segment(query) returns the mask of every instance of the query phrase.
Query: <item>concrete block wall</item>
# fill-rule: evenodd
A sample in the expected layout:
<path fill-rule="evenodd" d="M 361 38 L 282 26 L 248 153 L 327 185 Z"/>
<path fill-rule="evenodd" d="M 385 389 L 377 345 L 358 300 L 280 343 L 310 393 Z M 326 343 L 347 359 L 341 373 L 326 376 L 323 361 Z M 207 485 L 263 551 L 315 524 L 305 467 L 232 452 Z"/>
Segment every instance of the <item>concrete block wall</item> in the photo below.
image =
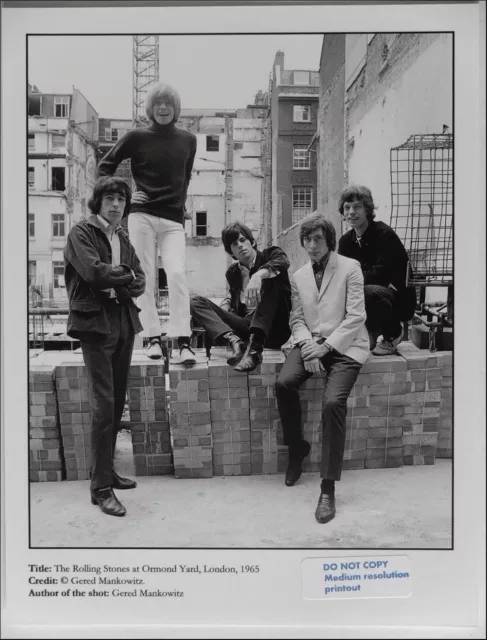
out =
<path fill-rule="evenodd" d="M 150 364 L 141 356 L 134 356 L 129 377 L 128 391 L 133 449 L 136 475 L 155 475 L 174 474 L 176 478 L 199 478 L 230 475 L 269 474 L 285 472 L 287 464 L 287 449 L 284 445 L 275 394 L 274 384 L 285 359 L 280 351 L 265 350 L 263 363 L 250 374 L 237 373 L 227 365 L 225 349 L 213 347 L 210 362 L 205 359 L 205 349 L 196 349 L 199 363 L 190 368 L 171 363 L 167 390 L 163 364 Z M 452 458 L 452 354 L 447 352 L 430 353 L 409 343 L 402 343 L 396 356 L 369 358 L 362 368 L 347 403 L 348 411 L 344 469 L 368 469 L 434 463 L 436 457 Z M 89 388 L 84 365 L 80 364 L 45 367 L 30 366 L 30 476 L 33 481 L 62 479 L 64 466 L 66 480 L 90 478 L 91 450 Z M 301 386 L 300 393 L 304 436 L 313 446 L 304 466 L 304 471 L 319 471 L 321 456 L 321 411 L 325 374 L 313 376 Z"/>
<path fill-rule="evenodd" d="M 218 476 L 229 475 L 251 475 L 252 471 L 251 452 L 251 436 L 249 412 L 249 388 L 247 382 L 247 374 L 237 372 L 226 364 L 227 355 L 225 349 L 213 348 L 208 366 L 209 394 L 213 456 L 213 474 Z"/>
<path fill-rule="evenodd" d="M 179 364 L 172 364 L 169 372 L 170 386 L 170 424 L 171 440 L 174 463 L 174 474 L 176 478 L 204 478 L 213 476 L 213 447 L 210 409 L 208 369 L 207 363 L 198 363 L 190 368 Z"/>
<path fill-rule="evenodd" d="M 61 435 L 66 467 L 66 480 L 86 480 L 90 478 L 91 464 L 91 420 L 89 396 L 89 383 L 84 364 L 80 363 L 75 365 L 65 365 L 57 366 L 55 371 L 56 391 L 59 409 Z"/>
<path fill-rule="evenodd" d="M 30 367 L 29 378 L 29 475 L 30 481 L 59 481 L 63 479 L 63 459 L 55 385 L 55 366 L 36 366 Z"/>
<path fill-rule="evenodd" d="M 147 364 L 147 359 L 140 356 L 134 356 L 130 367 L 128 383 L 128 396 L 130 415 L 130 424 L 135 471 L 135 476 L 171 475 L 174 470 L 172 459 L 171 439 L 167 406 L 165 373 L 163 364 Z"/>

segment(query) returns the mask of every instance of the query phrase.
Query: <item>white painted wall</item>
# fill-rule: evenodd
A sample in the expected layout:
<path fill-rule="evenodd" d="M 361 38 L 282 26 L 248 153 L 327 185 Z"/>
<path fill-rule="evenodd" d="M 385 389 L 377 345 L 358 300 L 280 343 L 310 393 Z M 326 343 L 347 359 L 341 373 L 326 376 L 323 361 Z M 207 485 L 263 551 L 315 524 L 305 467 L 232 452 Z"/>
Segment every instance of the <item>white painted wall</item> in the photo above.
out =
<path fill-rule="evenodd" d="M 223 246 L 187 246 L 186 260 L 188 284 L 191 295 L 202 295 L 206 297 L 224 297 L 226 289 L 226 282 L 225 275 L 227 268 L 227 255 L 224 250 Z"/>

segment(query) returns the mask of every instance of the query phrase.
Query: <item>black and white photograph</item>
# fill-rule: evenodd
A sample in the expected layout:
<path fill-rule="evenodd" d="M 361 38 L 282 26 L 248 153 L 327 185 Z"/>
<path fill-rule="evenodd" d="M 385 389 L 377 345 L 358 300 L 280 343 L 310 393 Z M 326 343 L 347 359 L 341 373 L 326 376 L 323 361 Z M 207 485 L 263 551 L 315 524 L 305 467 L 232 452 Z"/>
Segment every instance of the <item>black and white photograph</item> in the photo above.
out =
<path fill-rule="evenodd" d="M 485 206 L 480 153 L 485 126 L 485 103 L 480 100 L 479 24 L 475 4 L 398 5 L 270 6 L 140 6 L 80 3 L 76 6 L 11 9 L 3 63 L 2 272 L 5 487 L 1 505 L 9 520 L 6 568 L 15 602 L 30 613 L 9 609 L 12 634 L 39 623 L 48 632 L 84 633 L 86 625 L 132 624 L 141 633 L 184 633 L 163 625 L 220 624 L 281 624 L 290 638 L 302 636 L 288 625 L 303 624 L 318 633 L 335 625 L 477 626 L 480 579 L 481 495 L 479 475 L 485 472 L 485 413 L 478 404 L 485 396 L 485 316 L 479 304 L 485 297 Z M 453 578 L 464 587 L 456 602 Z M 18 106 L 4 109 L 9 94 Z"/>
<path fill-rule="evenodd" d="M 28 36 L 28 137 L 30 465 L 31 543 L 33 547 L 452 548 L 453 387 L 453 33 L 381 33 L 216 35 Z"/>

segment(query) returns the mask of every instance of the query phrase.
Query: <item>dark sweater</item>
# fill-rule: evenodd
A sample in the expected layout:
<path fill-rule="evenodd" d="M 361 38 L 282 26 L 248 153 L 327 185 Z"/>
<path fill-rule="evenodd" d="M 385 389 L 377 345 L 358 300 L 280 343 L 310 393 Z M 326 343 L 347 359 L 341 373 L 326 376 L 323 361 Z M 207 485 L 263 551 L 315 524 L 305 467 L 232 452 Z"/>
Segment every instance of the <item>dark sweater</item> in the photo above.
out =
<path fill-rule="evenodd" d="M 98 167 L 98 176 L 113 175 L 121 162 L 126 159 L 131 159 L 131 170 L 137 189 L 145 193 L 149 198 L 148 202 L 141 204 L 132 204 L 129 212 L 139 212 L 174 221 L 183 224 L 185 202 L 196 150 L 196 136 L 192 133 L 178 128 L 172 124 L 165 127 L 153 122 L 149 127 L 133 129 L 120 139 L 101 161 Z"/>
<path fill-rule="evenodd" d="M 355 229 L 350 230 L 340 238 L 338 246 L 338 253 L 344 256 L 355 259 L 360 263 L 364 277 L 364 285 L 380 285 L 386 287 L 391 283 L 397 290 L 404 289 L 408 259 L 407 253 L 400 239 L 391 227 L 380 221 L 371 221 L 358 243 Z"/>

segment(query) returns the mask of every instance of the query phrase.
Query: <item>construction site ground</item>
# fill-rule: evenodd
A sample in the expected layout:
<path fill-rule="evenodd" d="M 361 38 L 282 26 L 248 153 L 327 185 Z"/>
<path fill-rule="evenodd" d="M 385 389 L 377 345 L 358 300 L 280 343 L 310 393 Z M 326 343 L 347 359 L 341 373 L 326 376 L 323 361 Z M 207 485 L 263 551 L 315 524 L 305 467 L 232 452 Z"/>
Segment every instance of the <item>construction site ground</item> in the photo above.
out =
<path fill-rule="evenodd" d="M 285 487 L 283 475 L 228 476 L 205 479 L 176 479 L 171 476 L 137 477 L 137 489 L 117 493 L 128 511 L 122 518 L 108 516 L 90 502 L 89 481 L 38 482 L 30 484 L 31 542 L 32 547 L 119 548 L 384 548 L 451 549 L 452 505 L 452 460 L 437 459 L 433 465 L 371 470 L 346 471 L 337 485 L 337 515 L 330 523 L 321 525 L 316 522 L 314 514 L 319 494 L 320 480 L 318 473 L 304 473 L 295 487 Z M 130 434 L 124 430 L 119 436 L 116 455 L 116 469 L 123 475 L 134 477 Z"/>

